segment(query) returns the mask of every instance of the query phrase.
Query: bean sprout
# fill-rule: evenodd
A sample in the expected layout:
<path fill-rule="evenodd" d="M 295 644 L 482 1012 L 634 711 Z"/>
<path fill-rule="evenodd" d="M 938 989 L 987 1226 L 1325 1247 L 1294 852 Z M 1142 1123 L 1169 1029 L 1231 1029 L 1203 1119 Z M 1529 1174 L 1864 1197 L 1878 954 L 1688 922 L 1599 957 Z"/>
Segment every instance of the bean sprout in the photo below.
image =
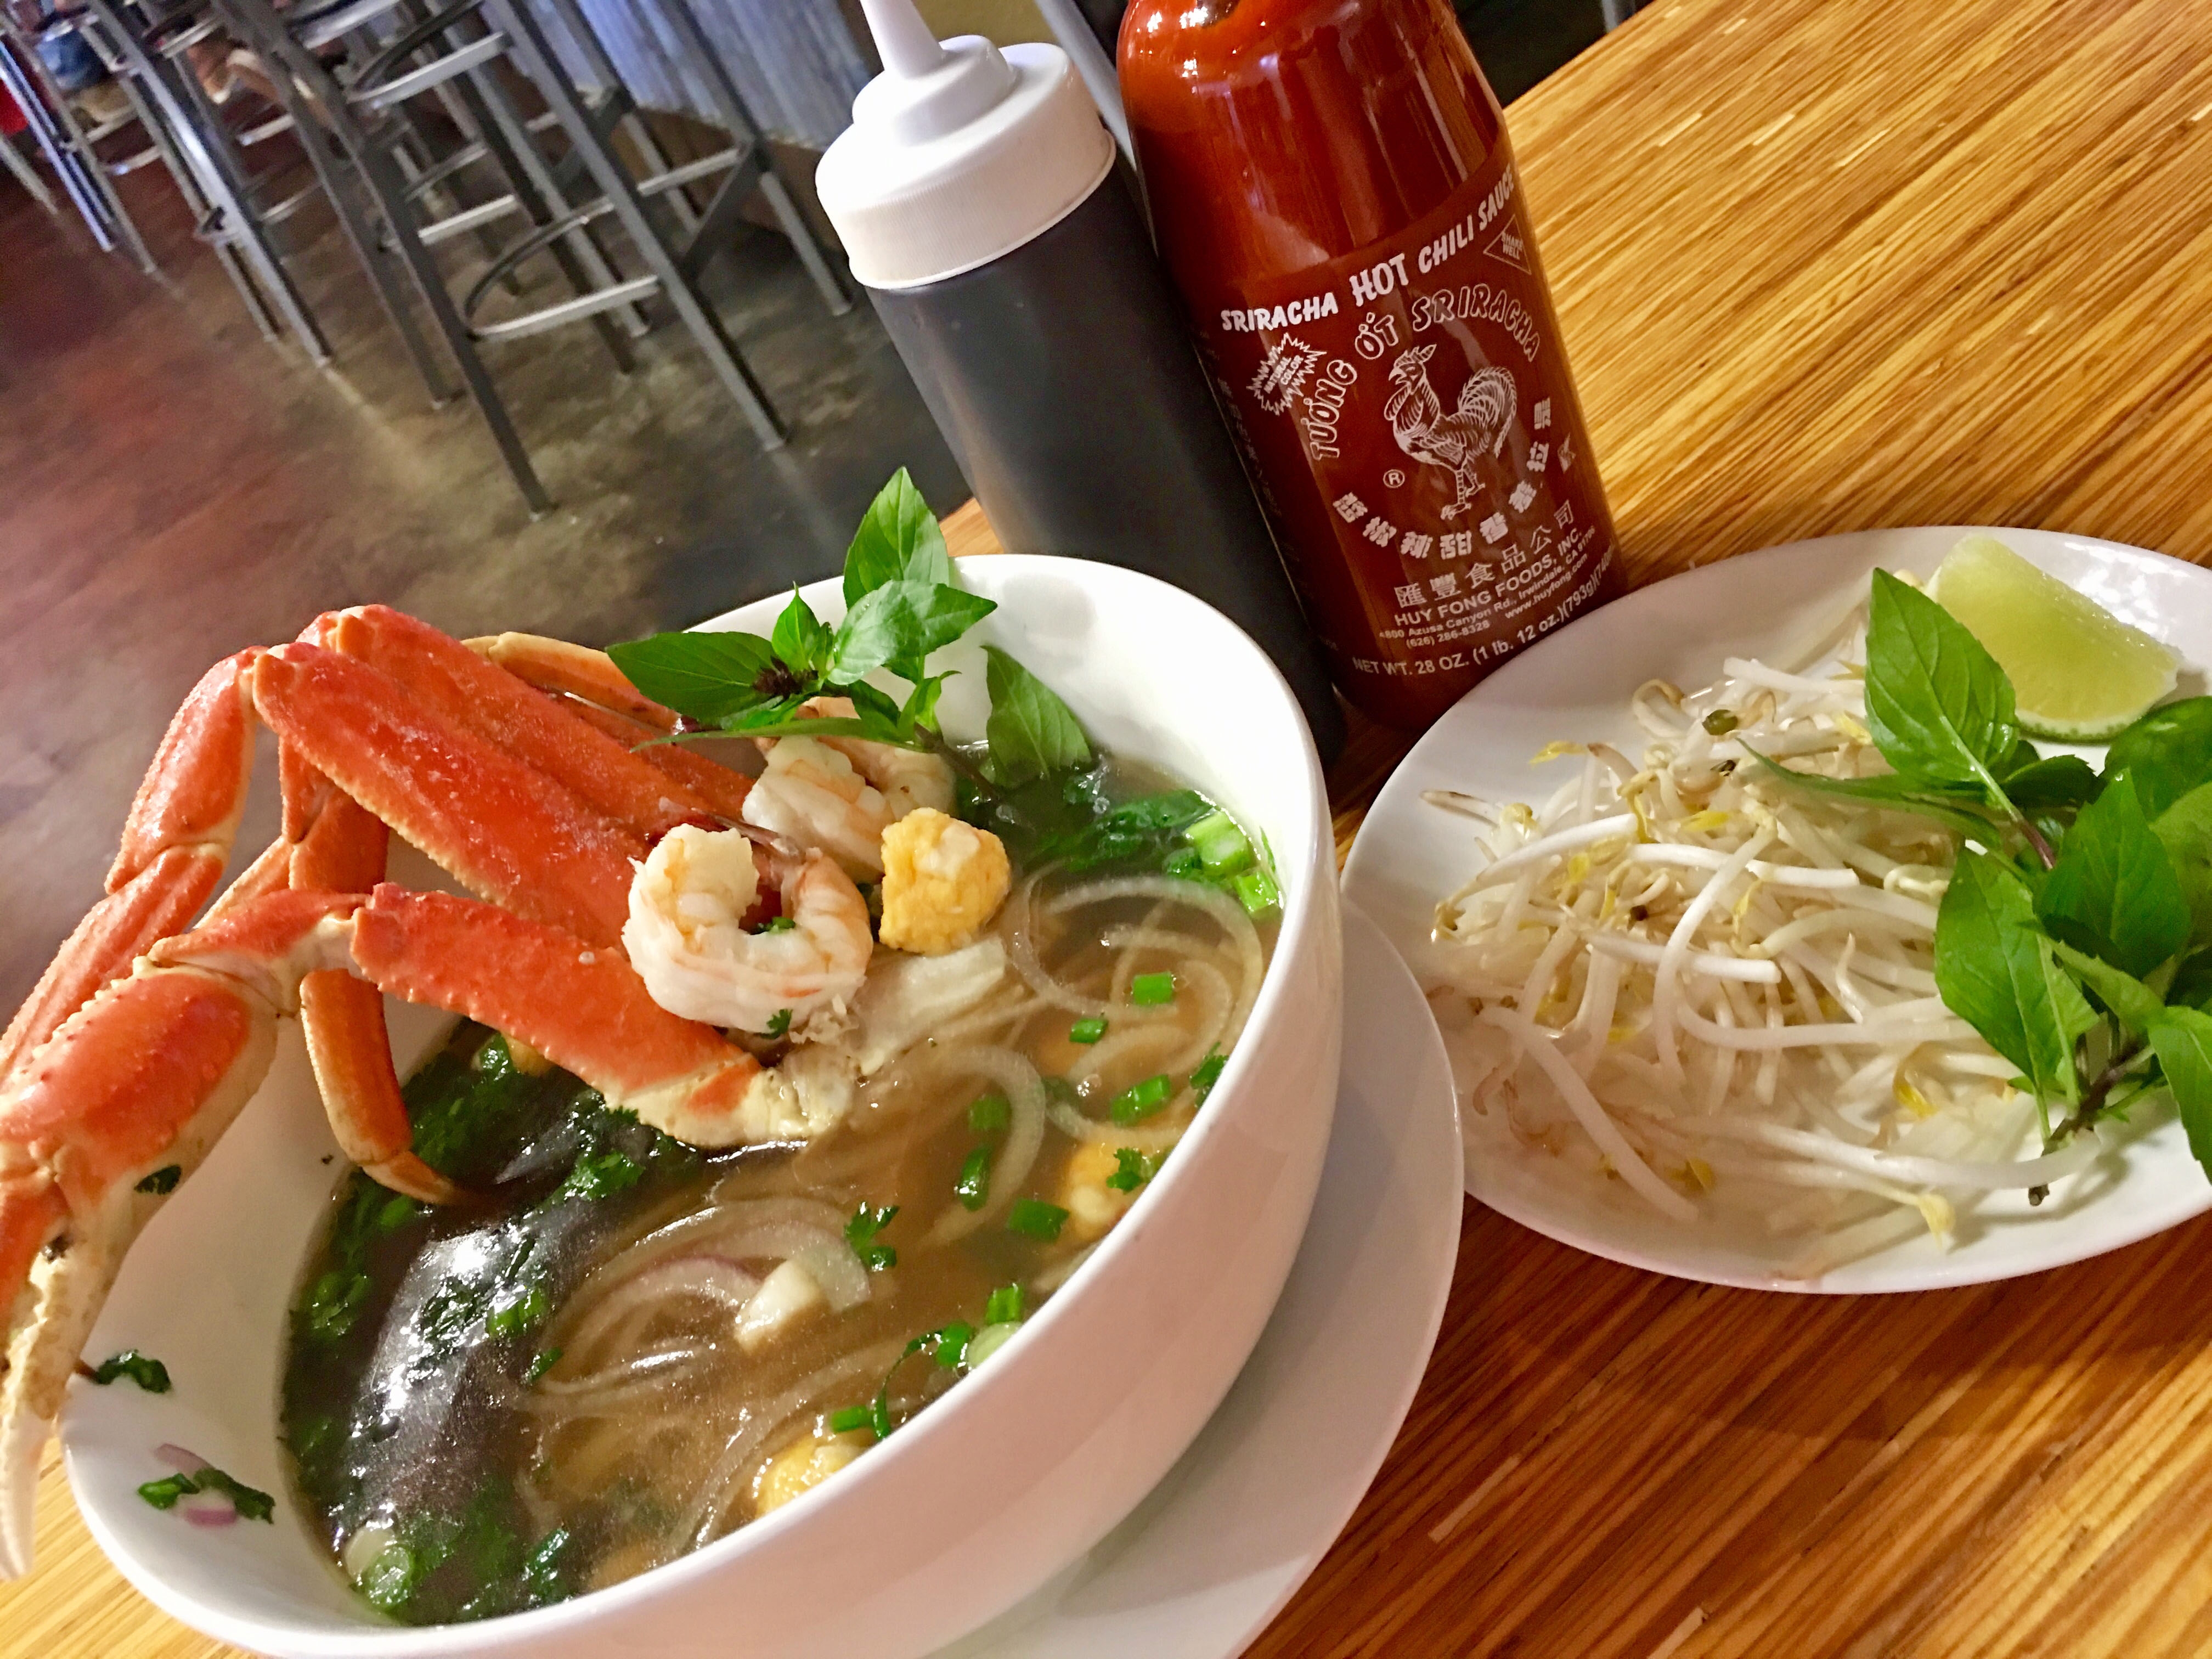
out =
<path fill-rule="evenodd" d="M 1885 771 L 1866 726 L 1863 617 L 1827 634 L 1824 656 L 1802 670 L 1731 657 L 1718 683 L 1689 695 L 1656 680 L 1638 689 L 1628 712 L 1650 740 L 1638 765 L 1602 744 L 1553 744 L 1537 759 L 1580 758 L 1574 778 L 1533 805 L 1432 790 L 1424 799 L 1453 816 L 1485 861 L 1437 906 L 1433 935 L 1444 972 L 1430 993 L 1473 1112 L 1496 1113 L 1522 1145 L 1613 1176 L 1650 1209 L 1687 1227 L 1747 1218 L 1806 1246 L 1795 1271 L 1816 1274 L 1926 1231 L 1948 1248 L 1957 1219 L 1992 1193 L 2045 1188 L 2091 1165 L 2103 1150 L 2090 1134 L 2039 1157 L 2032 1101 L 2011 1087 L 2014 1070 L 1942 1005 L 1934 975 L 1934 928 L 1957 848 L 1948 831 L 1911 813 L 1796 788 L 1767 772 L 1760 756 L 1837 779 Z"/>

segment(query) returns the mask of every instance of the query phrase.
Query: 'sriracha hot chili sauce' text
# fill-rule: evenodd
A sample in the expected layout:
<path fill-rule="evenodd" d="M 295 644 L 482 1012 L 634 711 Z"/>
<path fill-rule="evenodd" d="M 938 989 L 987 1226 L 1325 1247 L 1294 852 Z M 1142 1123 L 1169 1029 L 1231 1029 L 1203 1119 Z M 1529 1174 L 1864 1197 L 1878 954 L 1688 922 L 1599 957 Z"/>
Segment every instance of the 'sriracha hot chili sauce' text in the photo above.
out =
<path fill-rule="evenodd" d="M 1339 686 L 1369 714 L 1398 726 L 1425 726 L 1505 656 L 1618 591 L 1615 538 L 1532 236 L 1502 115 L 1445 0 L 1134 0 L 1122 23 L 1119 61 L 1129 122 L 1160 247 L 1190 308 L 1198 340 Z"/>

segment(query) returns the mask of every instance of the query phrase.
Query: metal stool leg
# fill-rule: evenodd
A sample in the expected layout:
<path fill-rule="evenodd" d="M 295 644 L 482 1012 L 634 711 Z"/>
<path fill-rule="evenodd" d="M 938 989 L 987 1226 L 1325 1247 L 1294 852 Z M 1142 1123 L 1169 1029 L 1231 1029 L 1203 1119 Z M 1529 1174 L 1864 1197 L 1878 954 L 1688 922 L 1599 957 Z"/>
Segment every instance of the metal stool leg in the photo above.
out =
<path fill-rule="evenodd" d="M 756 381 L 693 281 L 648 221 L 635 185 L 607 149 L 575 89 L 557 64 L 536 21 L 514 0 L 488 0 L 497 27 L 507 36 L 521 66 L 557 114 L 617 219 L 732 399 L 737 402 L 764 448 L 780 447 L 786 434 L 763 388 Z"/>
<path fill-rule="evenodd" d="M 240 198 L 240 189 L 188 110 L 185 97 L 166 72 L 174 66 L 154 59 L 137 36 L 116 13 L 113 0 L 86 0 L 93 14 L 117 43 L 134 74 L 143 82 L 210 204 L 220 234 L 234 239 L 233 244 L 261 292 L 318 367 L 328 365 L 331 356 L 329 346 L 273 248 L 258 219 Z"/>
<path fill-rule="evenodd" d="M 159 270 L 133 221 L 121 202 L 106 163 L 100 160 L 75 107 L 36 50 L 37 42 L 9 24 L 0 14 L 0 55 L 13 55 L 15 79 L 23 82 L 27 95 L 33 81 L 43 94 L 52 123 L 71 162 L 68 170 L 76 175 L 70 193 L 91 198 L 80 205 L 91 210 L 87 219 L 105 246 L 121 246 L 149 276 Z"/>
<path fill-rule="evenodd" d="M 755 123 L 726 66 L 708 39 L 688 0 L 658 0 L 707 81 L 724 125 L 736 143 L 757 163 L 757 185 L 831 313 L 842 315 L 852 309 L 852 299 L 788 192 L 762 133 Z M 699 263 L 712 256 L 713 240 L 705 234 L 696 234 L 692 246 Z M 735 174 L 721 187 L 726 193 L 739 194 L 744 187 Z M 575 0 L 556 0 L 556 4 L 573 5 Z"/>
<path fill-rule="evenodd" d="M 0 135 L 0 161 L 24 186 L 43 210 L 51 216 L 58 216 L 58 205 L 35 167 L 17 149 L 10 138 Z"/>

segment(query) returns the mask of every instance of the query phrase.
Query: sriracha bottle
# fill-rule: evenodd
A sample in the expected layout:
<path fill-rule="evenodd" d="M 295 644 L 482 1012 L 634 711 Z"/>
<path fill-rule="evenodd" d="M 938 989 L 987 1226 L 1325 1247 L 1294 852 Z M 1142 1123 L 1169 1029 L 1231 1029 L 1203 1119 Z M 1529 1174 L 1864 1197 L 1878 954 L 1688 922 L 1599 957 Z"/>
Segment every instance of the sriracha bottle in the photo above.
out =
<path fill-rule="evenodd" d="M 1395 726 L 1425 726 L 1505 656 L 1619 590 L 1615 538 L 1531 233 L 1501 112 L 1445 0 L 1134 0 L 1122 24 L 1118 56 L 1127 117 L 1158 244 L 1190 312 L 1199 345 L 1338 684 L 1363 711 Z"/>

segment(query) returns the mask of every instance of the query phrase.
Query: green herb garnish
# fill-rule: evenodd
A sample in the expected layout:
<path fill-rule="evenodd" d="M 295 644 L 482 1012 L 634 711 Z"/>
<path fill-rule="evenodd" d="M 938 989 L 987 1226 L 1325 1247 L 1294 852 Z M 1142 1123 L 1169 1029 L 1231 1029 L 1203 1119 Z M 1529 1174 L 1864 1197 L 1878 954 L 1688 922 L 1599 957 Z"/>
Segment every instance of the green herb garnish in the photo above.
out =
<path fill-rule="evenodd" d="M 170 1393 L 173 1382 L 164 1364 L 134 1349 L 126 1349 L 106 1359 L 91 1371 L 90 1381 L 104 1387 L 126 1376 L 143 1391 L 155 1395 Z"/>
<path fill-rule="evenodd" d="M 1174 1000 L 1176 985 L 1174 974 L 1164 971 L 1134 975 L 1130 983 L 1128 999 L 1133 1006 L 1154 1006 L 1170 1004 Z"/>
<path fill-rule="evenodd" d="M 670 632 L 611 647 L 611 657 L 639 690 L 717 732 L 765 738 L 799 735 L 852 737 L 941 754 L 970 778 L 1002 788 L 1088 762 L 1091 751 L 1079 724 L 1064 702 L 996 647 L 986 647 L 988 689 L 992 706 L 986 729 L 988 748 L 980 768 L 950 746 L 938 728 L 936 710 L 945 676 L 927 672 L 930 656 L 960 639 L 997 607 L 959 586 L 938 524 L 903 468 L 872 502 L 848 550 L 843 583 L 846 615 L 834 628 L 817 618 L 796 591 L 768 637 L 728 632 Z M 854 705 L 850 717 L 808 720 L 798 712 L 810 699 L 823 696 L 845 697 Z M 902 702 L 868 681 L 880 671 L 909 684 Z"/>
<path fill-rule="evenodd" d="M 896 1266 L 897 1259 L 896 1248 L 875 1243 L 876 1237 L 898 1212 L 899 1206 L 872 1209 L 864 1200 L 847 1223 L 843 1231 L 848 1243 L 865 1265 L 873 1271 L 883 1271 Z"/>
<path fill-rule="evenodd" d="M 1124 1147 L 1116 1150 L 1116 1170 L 1104 1180 L 1109 1188 L 1126 1193 L 1133 1193 L 1156 1176 L 1168 1156 L 1166 1149 L 1149 1155 L 1132 1148 Z"/>
<path fill-rule="evenodd" d="M 2202 1064 L 2212 1018 L 2194 1005 L 2193 955 L 2212 942 L 2212 698 L 2193 698 L 2151 711 L 2112 741 L 2101 775 L 2075 756 L 2043 757 L 2019 734 L 2012 684 L 1987 650 L 1935 600 L 1879 569 L 1873 576 L 1865 688 L 1870 732 L 1891 773 L 1862 779 L 1814 778 L 1763 759 L 1768 769 L 1801 787 L 1930 817 L 1962 842 L 1935 932 L 1935 978 L 1944 1003 L 2016 1068 L 2038 1100 L 2045 1153 L 2156 1087 L 2172 1093 L 2196 1156 L 2212 1173 L 2212 1068 Z"/>
<path fill-rule="evenodd" d="M 1009 1211 L 1006 1224 L 1010 1231 L 1047 1243 L 1056 1241 L 1069 1213 L 1065 1208 L 1033 1199 L 1024 1198 L 1017 1200 Z"/>
<path fill-rule="evenodd" d="M 134 1190 L 140 1193 L 160 1195 L 172 1193 L 179 1182 L 182 1172 L 180 1165 L 172 1164 L 156 1170 L 137 1182 Z"/>
<path fill-rule="evenodd" d="M 941 1369 L 957 1370 L 963 1360 L 969 1346 L 975 1335 L 975 1328 L 963 1322 L 955 1321 L 940 1328 L 935 1347 L 936 1362 Z"/>
<path fill-rule="evenodd" d="M 1010 1284 L 993 1291 L 987 1300 L 983 1320 L 987 1325 L 1019 1322 L 1024 1318 L 1024 1293 L 1019 1284 Z"/>
<path fill-rule="evenodd" d="M 780 914 L 769 920 L 753 931 L 757 934 L 766 935 L 796 931 L 797 924 L 790 915 Z"/>
<path fill-rule="evenodd" d="M 1103 1037 L 1108 1029 L 1109 1022 L 1104 1018 L 1089 1018 L 1074 1022 L 1069 1030 L 1069 1041 L 1084 1045 L 1095 1044 Z"/>
<path fill-rule="evenodd" d="M 864 1406 L 838 1410 L 829 1414 L 828 1427 L 832 1435 L 841 1435 L 872 1427 L 873 1414 L 870 1407 Z"/>
<path fill-rule="evenodd" d="M 1172 1094 L 1172 1080 L 1165 1074 L 1157 1074 L 1118 1094 L 1110 1103 L 1110 1116 L 1115 1123 L 1125 1126 L 1132 1125 L 1156 1114 L 1167 1103 Z"/>
<path fill-rule="evenodd" d="M 994 1091 L 980 1097 L 969 1105 L 967 1121 L 972 1132 L 978 1133 L 994 1133 L 1006 1128 L 1011 1123 L 1011 1105 L 1006 1097 Z"/>
<path fill-rule="evenodd" d="M 565 1350 L 557 1346 L 546 1348 L 535 1354 L 524 1374 L 523 1380 L 526 1385 L 533 1384 L 547 1374 L 559 1362 Z"/>
<path fill-rule="evenodd" d="M 1218 1083 L 1227 1062 L 1227 1056 L 1217 1048 L 1212 1048 L 1191 1074 L 1189 1084 L 1195 1103 L 1202 1103 Z"/>
<path fill-rule="evenodd" d="M 970 1212 L 981 1210 L 988 1201 L 990 1167 L 990 1154 L 988 1147 L 978 1146 L 971 1151 L 963 1162 L 954 1184 L 954 1192 L 958 1202 Z"/>
<path fill-rule="evenodd" d="M 220 1492 L 228 1498 L 240 1518 L 269 1522 L 273 1518 L 274 1498 L 268 1493 L 246 1485 L 216 1468 L 206 1465 L 190 1474 L 179 1473 L 141 1485 L 137 1490 L 144 1502 L 159 1510 L 171 1510 L 182 1498 L 206 1492 Z"/>
<path fill-rule="evenodd" d="M 763 1035 L 771 1039 L 781 1039 L 788 1034 L 793 1018 L 793 1010 L 785 1008 L 780 1010 L 774 1015 L 764 1030 Z"/>

